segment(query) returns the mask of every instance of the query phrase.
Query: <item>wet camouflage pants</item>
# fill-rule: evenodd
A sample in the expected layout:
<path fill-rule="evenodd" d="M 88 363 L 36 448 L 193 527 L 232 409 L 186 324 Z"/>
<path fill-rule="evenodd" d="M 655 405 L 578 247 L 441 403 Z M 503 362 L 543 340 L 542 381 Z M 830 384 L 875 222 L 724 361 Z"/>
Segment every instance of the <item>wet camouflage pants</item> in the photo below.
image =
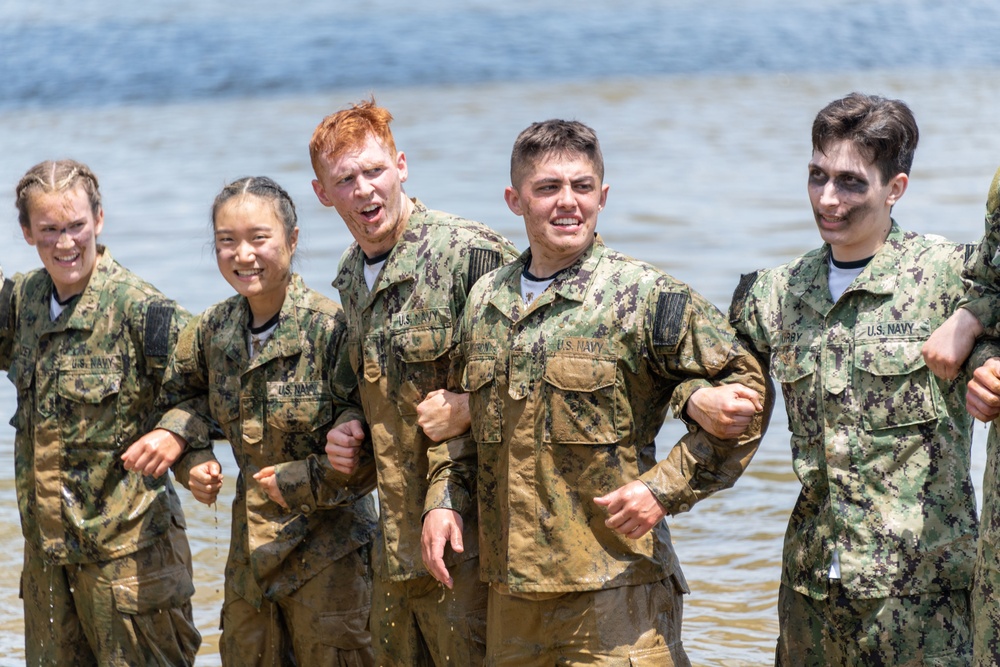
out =
<path fill-rule="evenodd" d="M 974 625 L 974 664 L 978 667 L 994 667 L 1000 664 L 1000 559 L 1000 550 L 987 539 L 980 539 L 974 582 L 971 595 Z"/>
<path fill-rule="evenodd" d="M 334 561 L 290 595 L 277 601 L 264 600 L 259 610 L 232 590 L 227 579 L 222 616 L 220 650 L 223 664 L 237 666 L 249 665 L 359 667 L 369 667 L 374 664 L 368 627 L 371 595 L 371 578 L 369 566 L 369 550 L 367 545 Z"/>
<path fill-rule="evenodd" d="M 780 629 L 775 662 L 776 667 L 893 667 L 931 665 L 938 667 L 969 666 L 972 656 L 971 615 L 968 590 L 959 590 L 920 595 L 873 599 L 847 599 L 839 585 L 832 583 L 830 595 L 826 600 L 817 600 L 782 585 L 779 592 L 778 612 Z"/>
<path fill-rule="evenodd" d="M 487 664 L 491 667 L 546 667 L 583 664 L 607 667 L 689 667 L 690 663 L 681 643 L 682 591 L 673 578 L 648 584 L 577 593 L 539 594 L 530 598 L 504 594 L 491 587 L 489 598 Z"/>
<path fill-rule="evenodd" d="M 400 582 L 375 581 L 373 594 L 372 631 L 376 639 L 376 662 L 381 667 L 428 667 L 454 665 L 463 667 L 481 665 L 485 652 L 485 634 L 488 587 L 479 580 L 479 559 L 473 558 L 448 568 L 454 581 L 452 590 L 447 589 L 429 575 Z"/>
<path fill-rule="evenodd" d="M 47 566 L 40 555 L 26 546 L 20 589 L 24 604 L 26 665 L 87 666 L 192 665 L 202 639 L 192 619 L 191 595 L 194 591 L 191 574 L 191 556 L 184 531 L 175 525 L 160 540 L 135 553 L 107 562 L 79 565 Z"/>

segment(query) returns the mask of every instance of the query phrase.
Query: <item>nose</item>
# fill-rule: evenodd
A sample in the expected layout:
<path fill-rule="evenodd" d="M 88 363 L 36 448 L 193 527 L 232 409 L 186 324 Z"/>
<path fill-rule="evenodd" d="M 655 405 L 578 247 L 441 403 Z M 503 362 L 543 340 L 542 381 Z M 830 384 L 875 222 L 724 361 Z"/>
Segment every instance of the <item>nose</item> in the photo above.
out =
<path fill-rule="evenodd" d="M 560 208 L 567 209 L 574 209 L 576 206 L 576 200 L 571 186 L 568 185 L 560 189 L 559 196 L 557 200 L 557 204 Z"/>
<path fill-rule="evenodd" d="M 819 204 L 824 207 L 835 207 L 839 202 L 837 187 L 831 178 L 821 189 L 819 199 Z"/>
<path fill-rule="evenodd" d="M 252 244 L 242 241 L 241 241 L 236 248 L 235 255 L 238 262 L 252 262 L 255 258 L 255 253 Z"/>
<path fill-rule="evenodd" d="M 374 189 L 372 183 L 366 177 L 358 177 L 355 181 L 356 189 L 356 195 L 363 198 L 367 198 Z"/>
<path fill-rule="evenodd" d="M 56 242 L 56 246 L 60 248 L 67 248 L 71 247 L 74 243 L 73 237 L 70 233 L 68 229 L 62 229 L 60 232 Z"/>

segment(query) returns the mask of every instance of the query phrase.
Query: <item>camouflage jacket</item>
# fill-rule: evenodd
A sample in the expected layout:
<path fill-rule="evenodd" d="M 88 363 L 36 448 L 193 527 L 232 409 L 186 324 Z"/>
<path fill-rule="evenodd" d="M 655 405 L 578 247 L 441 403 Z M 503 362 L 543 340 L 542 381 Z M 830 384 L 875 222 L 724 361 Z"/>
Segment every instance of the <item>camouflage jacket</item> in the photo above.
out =
<path fill-rule="evenodd" d="M 516 261 L 485 277 L 472 291 L 462 322 L 462 340 L 455 356 L 455 372 L 470 395 L 473 437 L 478 448 L 478 496 L 481 527 L 480 562 L 483 579 L 516 593 L 594 590 L 656 581 L 673 574 L 684 583 L 665 520 L 639 540 L 630 540 L 605 526 L 606 511 L 592 500 L 637 479 L 644 482 L 670 514 L 685 512 L 703 498 L 736 482 L 756 450 L 767 418 L 760 414 L 740 440 L 717 440 L 692 423 L 664 460 L 656 462 L 654 440 L 670 406 L 680 416 L 692 392 L 712 384 L 739 382 L 764 394 L 766 380 L 753 356 L 742 347 L 720 311 L 686 285 L 644 263 L 610 250 L 598 239 L 586 254 L 558 277 L 529 307 L 524 305 L 520 292 L 520 272 L 530 261 L 530 249 Z"/>
<path fill-rule="evenodd" d="M 969 268 L 965 275 L 971 282 L 968 292 L 961 302 L 960 307 L 966 308 L 976 315 L 984 327 L 986 336 L 1000 337 L 1000 169 L 998 169 L 990 186 L 986 204 L 985 230 L 975 262 Z"/>
<path fill-rule="evenodd" d="M 183 527 L 183 514 L 168 475 L 157 479 L 126 471 L 119 456 L 155 423 L 154 403 L 168 355 L 189 315 L 157 290 L 118 264 L 103 246 L 98 246 L 98 261 L 85 291 L 71 302 L 54 323 L 50 318 L 50 298 L 54 287 L 44 268 L 3 281 L 0 291 L 0 364 L 17 389 L 17 408 L 11 423 L 15 430 L 15 477 L 24 540 L 53 564 L 101 562 L 132 553 L 155 541 L 174 522 Z"/>
<path fill-rule="evenodd" d="M 421 556 L 421 529 L 424 510 L 443 506 L 461 512 L 464 524 L 464 553 L 449 552 L 445 562 L 450 565 L 477 556 L 478 531 L 472 487 L 454 484 L 445 474 L 431 487 L 428 481 L 428 451 L 454 446 L 452 442 L 437 444 L 425 436 L 417 424 L 416 407 L 430 391 L 446 387 L 455 326 L 464 309 L 467 292 L 480 276 L 517 256 L 512 244 L 482 224 L 428 209 L 417 199 L 405 232 L 385 262 L 373 290 L 369 291 L 364 278 L 364 255 L 357 243 L 351 246 L 342 259 L 334 286 L 339 290 L 348 321 L 350 362 L 358 378 L 366 420 L 370 426 L 377 465 L 382 540 L 375 548 L 375 570 L 381 578 L 398 581 L 427 575 Z"/>
<path fill-rule="evenodd" d="M 300 277 L 293 275 L 276 328 L 257 357 L 249 358 L 247 332 L 251 314 L 245 297 L 236 295 L 211 307 L 184 329 L 165 376 L 161 402 L 170 408 L 158 425 L 186 438 L 204 436 L 216 422 L 231 444 L 239 470 L 233 507 L 232 535 L 226 575 L 240 595 L 258 607 L 263 596 L 274 599 L 289 595 L 330 563 L 371 540 L 376 520 L 370 491 L 374 488 L 374 465 L 369 457 L 349 479 L 332 469 L 325 454 L 326 434 L 336 423 L 361 418 L 354 379 L 344 356 L 345 328 L 342 311 L 333 301 L 305 287 Z M 251 476 L 270 464 L 276 466 L 278 486 L 289 510 L 272 501 Z M 186 469 L 208 458 L 194 451 L 184 458 Z"/>
<path fill-rule="evenodd" d="M 843 587 L 851 597 L 870 598 L 919 594 L 969 587 L 975 555 L 977 530 L 976 505 L 970 474 L 971 418 L 964 408 L 965 382 L 940 381 L 926 367 L 920 350 L 927 337 L 952 313 L 965 289 L 960 275 L 971 248 L 904 232 L 894 223 L 885 244 L 835 304 L 829 292 L 829 245 L 813 251 L 783 266 L 743 277 L 730 312 L 731 322 L 749 342 L 782 387 L 789 424 L 794 471 L 803 485 L 785 535 L 782 582 L 800 593 L 825 598 L 833 551 L 838 550 Z"/>

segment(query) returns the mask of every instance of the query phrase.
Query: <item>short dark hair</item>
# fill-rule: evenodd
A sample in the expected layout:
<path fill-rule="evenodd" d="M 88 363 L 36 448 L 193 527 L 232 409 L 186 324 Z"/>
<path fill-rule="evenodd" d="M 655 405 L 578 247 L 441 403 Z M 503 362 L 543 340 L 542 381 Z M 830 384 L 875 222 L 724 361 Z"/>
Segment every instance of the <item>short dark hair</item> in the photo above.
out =
<path fill-rule="evenodd" d="M 266 176 L 240 178 L 226 185 L 214 200 L 211 213 L 213 232 L 214 230 L 218 213 L 223 206 L 231 200 L 238 197 L 242 198 L 253 196 L 270 203 L 282 225 L 285 235 L 286 243 L 290 244 L 293 232 L 297 226 L 297 214 L 293 201 L 289 195 L 277 182 Z"/>
<path fill-rule="evenodd" d="M 909 174 L 919 137 L 918 127 L 912 111 L 903 101 L 855 92 L 830 103 L 817 114 L 812 126 L 812 150 L 824 153 L 831 143 L 843 140 L 849 141 L 856 147 L 863 157 L 879 169 L 883 185 L 900 173 Z"/>
<path fill-rule="evenodd" d="M 604 170 L 604 162 L 599 142 L 594 130 L 581 122 L 552 119 L 534 123 L 520 133 L 515 140 L 511 156 L 510 176 L 512 185 L 516 187 L 524 177 L 527 170 L 540 159 L 549 154 L 567 155 L 574 154 L 582 154 L 591 162 L 599 179 L 603 182 Z"/>

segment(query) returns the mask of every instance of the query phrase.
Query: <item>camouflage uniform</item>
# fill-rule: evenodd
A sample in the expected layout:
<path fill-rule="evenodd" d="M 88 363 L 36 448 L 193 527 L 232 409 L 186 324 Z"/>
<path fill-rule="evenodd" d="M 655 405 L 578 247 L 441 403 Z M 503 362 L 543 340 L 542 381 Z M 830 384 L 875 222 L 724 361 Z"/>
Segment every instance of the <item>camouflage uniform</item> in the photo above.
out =
<path fill-rule="evenodd" d="M 971 419 L 964 407 L 964 383 L 938 380 L 925 365 L 920 348 L 932 332 L 951 314 L 965 290 L 960 273 L 973 248 L 903 232 L 894 222 L 884 245 L 835 304 L 828 284 L 830 249 L 828 244 L 780 267 L 745 276 L 735 294 L 730 319 L 783 388 L 795 471 L 803 487 L 791 516 L 784 544 L 778 663 L 789 665 L 909 664 L 909 660 L 937 660 L 933 664 L 966 664 L 970 654 L 967 591 L 970 585 L 977 531 L 975 496 L 970 476 Z M 834 549 L 839 553 L 841 580 L 829 579 Z M 879 634 L 876 623 L 891 617 L 896 621 Z"/>
<path fill-rule="evenodd" d="M 984 667 L 1000 664 L 1000 559 L 1000 440 L 995 420 L 990 427 L 987 443 L 987 462 L 983 482 L 983 504 L 981 529 L 972 596 L 974 627 L 974 664 Z M 971 371 L 992 357 L 1000 357 L 1000 245 L 1000 170 L 997 170 L 989 190 L 986 208 L 986 231 L 975 262 L 967 274 L 974 282 L 960 305 L 973 312 L 984 326 L 986 338 L 981 340 L 967 366 Z"/>
<path fill-rule="evenodd" d="M 15 475 L 26 555 L 20 590 L 24 601 L 27 664 L 192 664 L 201 640 L 192 620 L 190 598 L 194 591 L 183 514 L 168 475 L 158 479 L 126 471 L 119 456 L 156 421 L 153 408 L 167 358 L 188 315 L 155 289 L 116 263 L 104 246 L 98 246 L 98 260 L 88 284 L 53 323 L 50 317 L 50 298 L 55 289 L 47 272 L 40 269 L 4 282 L 0 292 L 0 365 L 17 388 L 18 405 L 11 423 L 15 430 Z"/>
<path fill-rule="evenodd" d="M 679 417 L 694 390 L 723 382 L 739 382 L 764 394 L 766 381 L 755 359 L 740 345 L 719 310 L 684 284 L 646 264 L 612 251 L 598 237 L 591 248 L 528 307 L 520 294 L 521 269 L 530 263 L 530 252 L 479 282 L 469 296 L 455 368 L 469 394 L 473 437 L 478 449 L 478 498 L 481 534 L 480 569 L 491 586 L 487 664 L 547 665 L 581 661 L 644 665 L 688 664 L 680 640 L 680 593 L 688 591 L 664 520 L 638 540 L 630 540 L 605 525 L 607 512 L 592 500 L 637 479 L 643 481 L 671 516 L 687 511 L 702 498 L 734 484 L 758 447 L 766 417 L 758 415 L 740 440 L 716 440 L 693 422 L 665 460 L 656 462 L 654 439 L 670 407 Z M 433 460 L 437 478 L 459 486 L 449 460 Z M 646 600 L 641 608 L 627 600 Z M 520 620 L 532 613 L 535 623 Z"/>
<path fill-rule="evenodd" d="M 346 334 L 342 312 L 335 303 L 308 288 L 293 274 L 276 328 L 258 355 L 250 360 L 247 338 L 250 311 L 245 297 L 235 296 L 211 307 L 184 330 L 166 373 L 161 401 L 172 406 L 158 425 L 186 438 L 202 438 L 216 421 L 231 444 L 240 470 L 232 512 L 232 535 L 226 571 L 221 652 L 226 664 L 252 664 L 260 661 L 279 664 L 372 664 L 368 626 L 371 581 L 367 547 L 376 528 L 372 496 L 375 472 L 370 457 L 349 480 L 331 468 L 325 453 L 326 433 L 336 423 L 360 417 L 353 378 L 342 352 Z M 274 464 L 278 485 L 289 510 L 272 501 L 251 475 Z M 184 483 L 189 468 L 210 458 L 210 450 L 186 456 L 177 478 Z"/>
<path fill-rule="evenodd" d="M 364 253 L 356 243 L 344 254 L 334 286 L 339 290 L 348 321 L 350 360 L 359 382 L 366 420 L 370 426 L 378 471 L 381 539 L 376 542 L 374 564 L 376 576 L 372 626 L 378 640 L 377 657 L 380 664 L 408 667 L 425 664 L 474 664 L 481 661 L 485 637 L 486 589 L 477 579 L 478 525 L 470 487 L 448 485 L 447 480 L 428 485 L 428 453 L 462 443 L 462 438 L 438 445 L 425 436 L 417 423 L 416 407 L 430 391 L 446 387 L 454 326 L 463 312 L 468 290 L 479 276 L 516 256 L 514 249 L 504 238 L 481 224 L 429 209 L 416 199 L 405 232 L 388 257 L 371 292 L 364 279 Z M 443 589 L 427 572 L 421 558 L 422 513 L 437 506 L 453 509 L 462 514 L 464 553 L 448 552 L 444 561 L 453 570 L 454 590 Z"/>

